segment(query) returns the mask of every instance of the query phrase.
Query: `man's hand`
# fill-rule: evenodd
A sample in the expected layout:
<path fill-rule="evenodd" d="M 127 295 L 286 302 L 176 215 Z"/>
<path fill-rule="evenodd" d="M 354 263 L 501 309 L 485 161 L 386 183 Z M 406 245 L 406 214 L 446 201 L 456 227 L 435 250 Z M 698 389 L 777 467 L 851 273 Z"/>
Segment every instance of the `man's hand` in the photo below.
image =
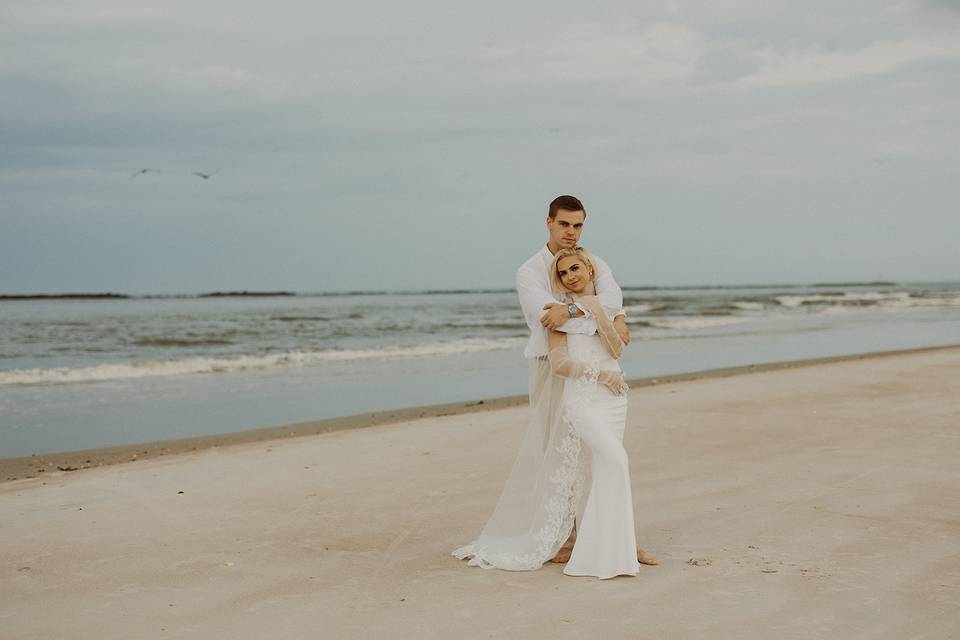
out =
<path fill-rule="evenodd" d="M 555 329 L 565 323 L 570 317 L 568 310 L 566 305 L 554 303 L 544 305 L 543 309 L 548 310 L 541 318 L 540 323 L 549 331 Z"/>
<path fill-rule="evenodd" d="M 614 328 L 624 345 L 625 346 L 629 345 L 630 339 L 630 333 L 625 321 L 625 316 L 619 314 L 613 321 Z"/>

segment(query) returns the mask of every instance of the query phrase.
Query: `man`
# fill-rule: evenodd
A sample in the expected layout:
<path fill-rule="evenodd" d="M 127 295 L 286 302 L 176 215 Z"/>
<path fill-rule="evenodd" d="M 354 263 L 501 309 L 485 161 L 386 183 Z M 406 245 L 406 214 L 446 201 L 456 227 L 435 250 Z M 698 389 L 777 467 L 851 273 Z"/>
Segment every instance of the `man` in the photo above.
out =
<path fill-rule="evenodd" d="M 596 322 L 587 310 L 575 303 L 569 305 L 558 300 L 551 288 L 549 269 L 557 251 L 577 245 L 583 229 L 586 213 L 580 200 L 570 195 L 561 195 L 550 203 L 546 222 L 549 238 L 545 246 L 519 267 L 516 276 L 516 285 L 523 313 L 531 334 L 523 354 L 531 364 L 531 393 L 534 385 L 542 385 L 548 351 L 547 331 L 551 330 L 590 335 L 597 333 Z M 609 267 L 602 259 L 593 254 L 596 269 L 595 286 L 598 299 L 608 313 L 615 314 L 614 326 L 625 345 L 629 344 L 630 338 L 622 306 L 622 292 Z M 576 538 L 575 529 L 570 539 L 550 561 L 563 564 L 569 560 L 572 549 L 571 541 Z M 638 548 L 638 560 L 645 564 L 657 564 L 656 560 Z M 580 504 L 577 511 L 578 521 L 584 505 Z M 549 414 L 545 414 L 542 419 L 550 421 Z"/>

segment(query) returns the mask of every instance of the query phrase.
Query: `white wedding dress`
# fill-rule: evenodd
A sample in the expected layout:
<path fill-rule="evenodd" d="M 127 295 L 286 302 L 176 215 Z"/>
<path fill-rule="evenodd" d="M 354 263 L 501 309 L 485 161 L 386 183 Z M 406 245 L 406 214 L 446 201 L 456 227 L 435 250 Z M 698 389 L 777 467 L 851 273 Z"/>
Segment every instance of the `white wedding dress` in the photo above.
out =
<path fill-rule="evenodd" d="M 568 334 L 566 349 L 559 360 L 551 353 L 552 364 L 545 358 L 531 360 L 530 377 L 530 421 L 513 468 L 494 511 L 480 535 L 472 542 L 451 552 L 457 558 L 470 558 L 469 565 L 510 570 L 536 570 L 555 555 L 570 535 L 576 522 L 577 535 L 570 560 L 563 570 L 566 575 L 605 578 L 639 573 L 628 457 L 622 444 L 627 408 L 627 394 L 617 395 L 598 380 L 621 371 L 617 360 L 609 355 L 601 336 L 608 341 L 618 340 L 606 315 L 597 325 L 601 332 L 594 335 Z"/>
<path fill-rule="evenodd" d="M 628 457 L 623 445 L 627 406 L 627 394 L 615 395 L 604 385 L 580 378 L 567 380 L 563 401 L 563 406 L 574 428 L 590 453 L 591 483 L 582 517 L 578 520 L 576 541 L 569 561 L 563 571 L 565 575 L 608 578 L 620 575 L 636 575 L 639 571 L 630 475 Z M 617 361 L 608 355 L 599 337 L 572 334 L 567 337 L 569 356 L 574 362 L 589 363 L 599 371 L 621 371 Z"/>

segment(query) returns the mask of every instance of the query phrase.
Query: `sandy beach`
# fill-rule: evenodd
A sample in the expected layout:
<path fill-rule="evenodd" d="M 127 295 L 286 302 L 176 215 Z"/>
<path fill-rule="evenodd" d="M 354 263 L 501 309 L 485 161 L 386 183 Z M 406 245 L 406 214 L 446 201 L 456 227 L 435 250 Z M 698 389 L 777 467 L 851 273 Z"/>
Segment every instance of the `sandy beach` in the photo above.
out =
<path fill-rule="evenodd" d="M 639 543 L 662 561 L 638 575 L 603 581 L 563 576 L 560 564 L 518 573 L 468 567 L 449 552 L 476 535 L 494 505 L 515 453 L 527 410 L 518 399 L 332 424 L 297 425 L 232 440 L 140 448 L 149 453 L 129 464 L 136 447 L 107 455 L 100 451 L 0 463 L 0 621 L 3 639 L 216 638 L 958 638 L 960 630 L 960 347 L 793 366 L 773 366 L 651 381 L 632 388 L 625 444 L 630 457 Z M 65 472 L 86 459 L 106 466 Z"/>

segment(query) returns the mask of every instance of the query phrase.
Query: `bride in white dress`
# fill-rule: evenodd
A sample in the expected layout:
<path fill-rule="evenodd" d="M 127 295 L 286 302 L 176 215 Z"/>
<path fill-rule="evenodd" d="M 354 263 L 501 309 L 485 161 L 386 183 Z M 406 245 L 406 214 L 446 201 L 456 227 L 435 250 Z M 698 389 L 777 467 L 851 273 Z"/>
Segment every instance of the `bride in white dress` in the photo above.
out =
<path fill-rule="evenodd" d="M 561 562 L 567 550 L 563 546 L 576 522 L 576 540 L 563 573 L 573 576 L 593 576 L 604 579 L 620 575 L 637 575 L 640 563 L 657 565 L 657 561 L 637 547 L 628 458 L 622 444 L 627 408 L 627 387 L 617 360 L 624 346 L 593 291 L 594 267 L 589 255 L 581 246 L 557 251 L 550 272 L 554 288 L 571 296 L 597 320 L 596 335 L 549 333 L 549 354 L 539 370 L 531 372 L 531 420 L 521 448 L 496 509 L 476 541 L 452 552 L 458 558 L 470 558 L 470 565 L 511 570 L 534 570 L 550 559 Z"/>

